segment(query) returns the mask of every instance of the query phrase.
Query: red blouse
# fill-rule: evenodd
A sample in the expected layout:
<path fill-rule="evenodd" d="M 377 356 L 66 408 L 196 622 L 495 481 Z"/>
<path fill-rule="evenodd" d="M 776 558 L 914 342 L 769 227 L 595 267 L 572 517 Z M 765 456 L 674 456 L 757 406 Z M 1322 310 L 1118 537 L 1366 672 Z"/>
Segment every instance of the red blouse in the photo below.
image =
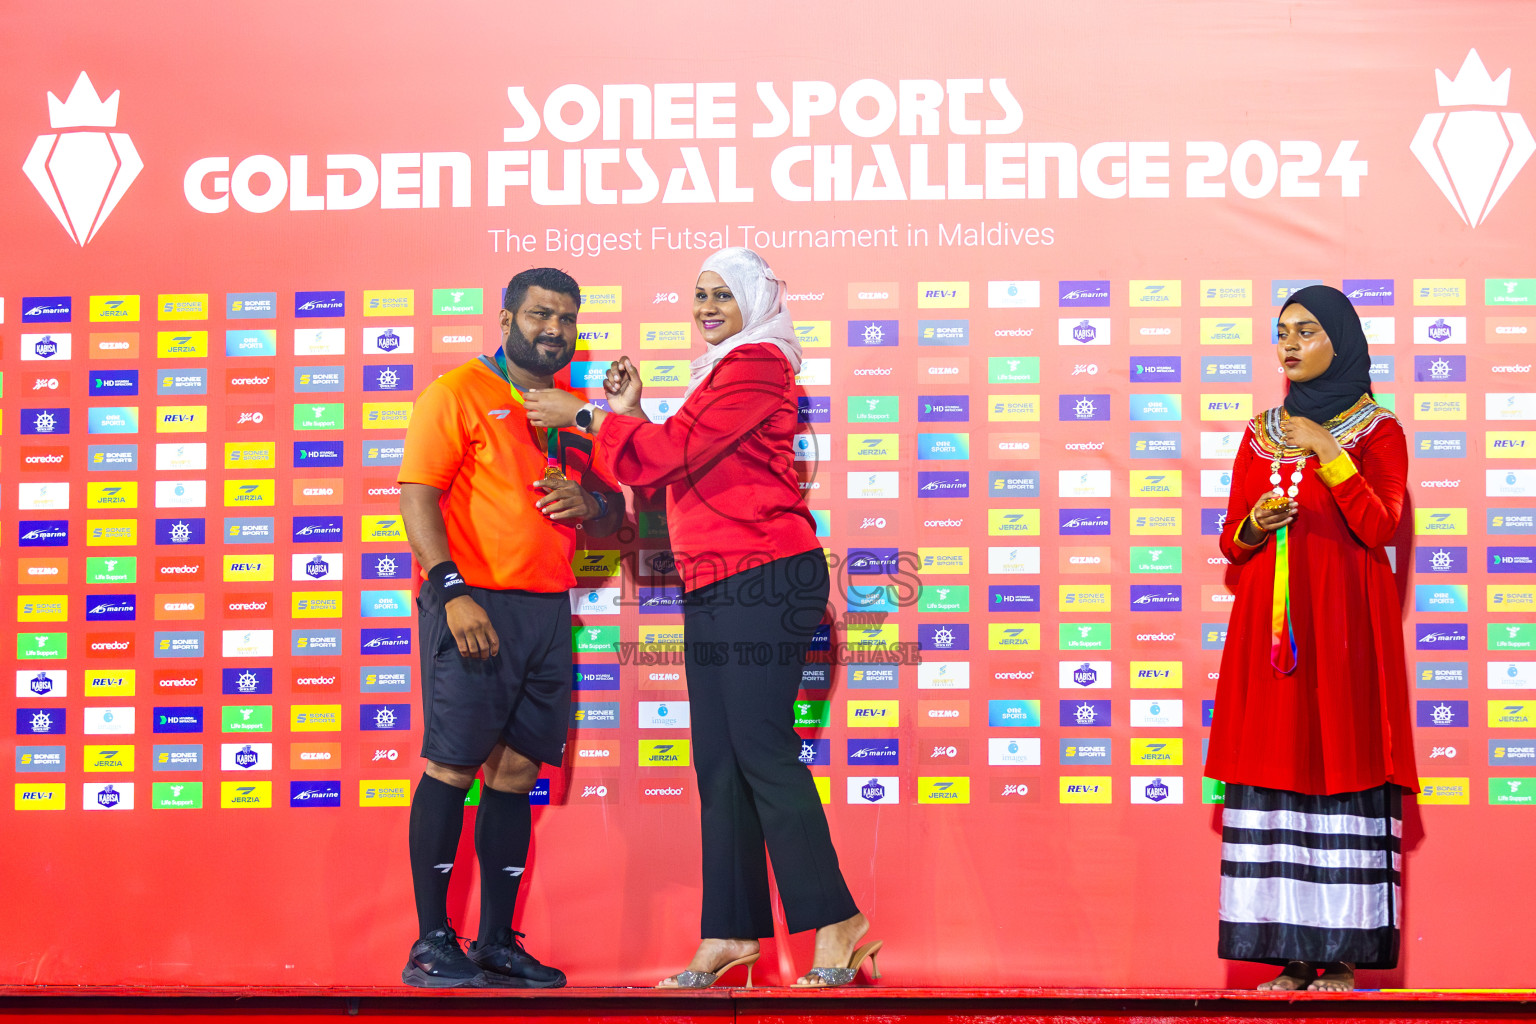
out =
<path fill-rule="evenodd" d="M 1360 421 L 1352 435 L 1338 438 L 1345 454 L 1324 468 L 1311 456 L 1296 499 L 1301 509 L 1288 530 L 1291 607 L 1298 665 L 1288 676 L 1272 668 L 1270 622 L 1277 542 L 1273 534 L 1251 549 L 1235 539 L 1255 501 L 1274 488 L 1270 481 L 1273 446 L 1265 442 L 1264 414 L 1249 424 L 1235 460 L 1226 522 L 1219 544 L 1224 555 L 1238 566 L 1236 593 L 1222 658 L 1205 774 L 1224 781 L 1318 795 L 1360 791 L 1389 782 L 1417 790 L 1405 664 L 1402 605 L 1385 547 L 1392 542 L 1404 507 L 1407 454 L 1404 433 L 1396 418 L 1381 410 Z M 1281 463 L 1281 479 L 1289 486 L 1293 464 Z"/>
<path fill-rule="evenodd" d="M 673 416 L 659 425 L 612 413 L 605 418 L 595 442 L 601 457 L 620 482 L 638 488 L 666 486 L 667 523 L 676 564 L 686 590 L 695 590 L 757 565 L 820 548 L 812 517 L 801 494 L 792 445 L 799 424 L 793 372 L 786 358 L 773 345 L 751 344 L 726 355 Z"/>

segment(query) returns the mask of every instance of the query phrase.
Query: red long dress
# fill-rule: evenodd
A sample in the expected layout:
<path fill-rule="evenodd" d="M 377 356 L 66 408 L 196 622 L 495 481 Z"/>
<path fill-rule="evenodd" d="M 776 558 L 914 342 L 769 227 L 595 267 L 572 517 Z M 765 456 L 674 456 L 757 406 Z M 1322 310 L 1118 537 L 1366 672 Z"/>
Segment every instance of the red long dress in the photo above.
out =
<path fill-rule="evenodd" d="M 1273 534 L 1251 549 L 1234 539 L 1258 497 L 1275 489 L 1270 480 L 1274 444 L 1266 441 L 1265 413 L 1249 423 L 1234 463 L 1227 519 L 1219 547 L 1240 573 L 1223 653 L 1205 774 L 1227 782 L 1319 795 L 1361 791 L 1389 782 L 1412 789 L 1418 788 L 1410 725 L 1401 605 L 1387 552 L 1404 506 L 1407 453 L 1403 429 L 1392 414 L 1358 405 L 1337 418 L 1357 417 L 1354 429 L 1334 434 L 1346 453 L 1325 470 L 1333 485 L 1324 482 L 1316 456 L 1309 456 L 1297 499 L 1301 511 L 1289 528 L 1291 608 L 1298 666 L 1288 675 L 1271 666 L 1271 603 L 1278 544 Z M 1289 487 L 1294 463 L 1281 463 L 1282 487 Z"/>

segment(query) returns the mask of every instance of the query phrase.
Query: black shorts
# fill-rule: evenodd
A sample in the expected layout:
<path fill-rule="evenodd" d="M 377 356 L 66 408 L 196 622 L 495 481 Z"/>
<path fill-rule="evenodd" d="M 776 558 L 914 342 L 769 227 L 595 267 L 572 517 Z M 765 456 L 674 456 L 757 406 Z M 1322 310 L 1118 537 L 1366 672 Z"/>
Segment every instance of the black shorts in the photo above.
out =
<path fill-rule="evenodd" d="M 572 618 L 568 592 L 545 593 L 469 588 L 470 595 L 485 611 L 499 639 L 499 654 L 483 661 L 461 657 L 434 587 L 423 584 L 417 600 L 422 673 L 424 724 L 422 756 L 442 764 L 461 766 L 481 765 L 499 740 L 534 761 L 560 766 L 571 718 L 572 656 Z"/>

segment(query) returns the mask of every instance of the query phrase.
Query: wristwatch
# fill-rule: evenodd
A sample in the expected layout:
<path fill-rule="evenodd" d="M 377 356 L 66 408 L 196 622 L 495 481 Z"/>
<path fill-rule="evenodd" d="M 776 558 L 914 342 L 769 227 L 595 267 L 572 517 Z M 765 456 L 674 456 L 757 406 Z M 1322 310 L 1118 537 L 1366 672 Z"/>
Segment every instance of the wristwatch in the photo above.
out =
<path fill-rule="evenodd" d="M 599 408 L 592 403 L 587 403 L 575 414 L 574 423 L 582 431 L 590 433 L 594 415 Z"/>

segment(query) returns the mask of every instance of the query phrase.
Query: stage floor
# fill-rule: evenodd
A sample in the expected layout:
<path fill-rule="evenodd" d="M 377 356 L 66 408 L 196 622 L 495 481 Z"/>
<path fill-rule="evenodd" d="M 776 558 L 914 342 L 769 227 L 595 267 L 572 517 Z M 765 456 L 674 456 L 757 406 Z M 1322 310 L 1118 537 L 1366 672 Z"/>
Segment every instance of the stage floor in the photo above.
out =
<path fill-rule="evenodd" d="M 689 1022 L 769 1024 L 839 1020 L 873 1024 L 1023 1021 L 1207 1022 L 1268 1020 L 1393 1022 L 1428 1020 L 1466 1022 L 1536 1019 L 1536 990 L 1363 990 L 1350 993 L 1272 993 L 1221 989 L 902 988 L 872 985 L 804 992 L 785 988 L 719 988 L 687 993 L 636 988 L 570 988 L 558 990 L 457 990 L 433 994 L 405 987 L 339 989 L 261 988 L 0 987 L 0 1013 L 71 1023 L 111 1015 L 148 1023 L 162 1018 L 189 1021 L 297 1022 L 350 1017 L 386 1018 L 396 1022 L 436 1022 L 467 1018 L 516 1017 L 522 1022 L 596 1020 L 621 1024 L 685 1024 Z"/>

